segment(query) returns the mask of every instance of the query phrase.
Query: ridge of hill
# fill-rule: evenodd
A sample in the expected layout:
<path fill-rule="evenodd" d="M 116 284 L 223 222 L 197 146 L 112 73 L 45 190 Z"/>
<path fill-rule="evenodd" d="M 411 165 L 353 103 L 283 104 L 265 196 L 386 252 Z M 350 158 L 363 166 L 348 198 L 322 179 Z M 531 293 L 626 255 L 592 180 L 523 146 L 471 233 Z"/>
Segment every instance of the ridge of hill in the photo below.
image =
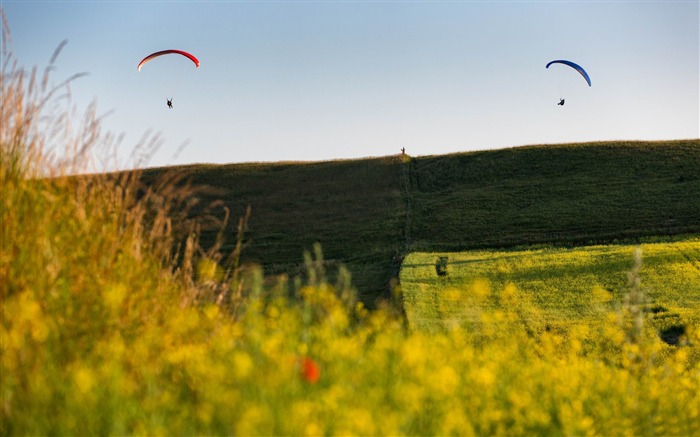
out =
<path fill-rule="evenodd" d="M 261 264 L 267 274 L 299 275 L 303 270 L 303 252 L 320 242 L 327 265 L 342 264 L 347 267 L 363 301 L 369 305 L 387 293 L 391 279 L 397 277 L 402 257 L 412 251 L 458 251 L 477 248 L 504 248 L 533 244 L 580 245 L 650 237 L 700 233 L 700 139 L 671 141 L 605 142 L 531 146 L 423 157 L 396 156 L 310 163 L 255 163 L 216 165 L 194 165 L 147 169 L 143 177 L 147 184 L 167 171 L 185 172 L 192 184 L 211 188 L 199 194 L 202 205 L 220 199 L 233 216 L 226 231 L 228 245 L 235 244 L 237 220 L 250 205 L 251 214 L 242 261 Z M 214 242 L 216 230 L 203 230 L 202 241 L 204 245 Z"/>

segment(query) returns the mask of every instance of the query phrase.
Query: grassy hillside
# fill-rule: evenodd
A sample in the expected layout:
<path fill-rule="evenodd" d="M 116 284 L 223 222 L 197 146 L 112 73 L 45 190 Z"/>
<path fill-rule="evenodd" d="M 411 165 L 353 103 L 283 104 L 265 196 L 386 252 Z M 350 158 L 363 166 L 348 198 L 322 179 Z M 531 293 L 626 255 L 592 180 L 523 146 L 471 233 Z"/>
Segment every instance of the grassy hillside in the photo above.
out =
<path fill-rule="evenodd" d="M 385 294 L 391 278 L 397 275 L 400 258 L 411 251 L 456 251 L 473 248 L 506 247 L 535 243 L 582 244 L 648 236 L 700 233 L 700 144 L 698 140 L 661 142 L 618 142 L 539 146 L 405 159 L 398 157 L 311 163 L 243 164 L 183 166 L 174 170 L 189 172 L 192 183 L 212 188 L 202 199 L 202 205 L 220 198 L 235 218 L 241 216 L 249 205 L 253 210 L 243 260 L 263 264 L 267 273 L 299 274 L 303 251 L 320 242 L 329 263 L 341 262 L 348 267 L 365 303 Z M 227 240 L 233 245 L 237 220 L 230 220 Z M 152 179 L 167 169 L 151 169 L 145 175 Z M 215 231 L 204 231 L 204 241 L 214 241 Z"/>
<path fill-rule="evenodd" d="M 658 331 L 672 330 L 687 326 L 700 326 L 700 239 L 695 238 L 682 241 L 636 245 L 591 246 L 571 249 L 544 249 L 505 251 L 478 250 L 455 253 L 412 253 L 406 258 L 401 271 L 401 281 L 406 313 L 410 324 L 415 329 L 430 332 L 443 331 L 449 324 L 472 325 L 479 322 L 483 311 L 491 311 L 511 301 L 522 309 L 533 329 L 576 326 L 582 324 L 589 326 L 599 325 L 607 314 L 621 307 L 630 287 L 628 273 L 633 269 L 634 259 L 633 252 L 638 246 L 641 250 L 640 284 L 645 296 L 643 305 L 651 316 L 650 324 Z M 441 257 L 448 257 L 443 276 L 437 274 L 436 262 Z"/>
<path fill-rule="evenodd" d="M 404 201 L 401 188 L 401 164 L 395 156 L 386 158 L 312 163 L 243 164 L 225 165 L 197 165 L 174 169 L 187 172 L 193 184 L 209 187 L 200 197 L 200 207 L 195 213 L 220 198 L 231 213 L 224 250 L 230 249 L 235 242 L 236 228 L 240 216 L 244 215 L 247 207 L 251 206 L 251 214 L 242 261 L 264 265 L 266 273 L 297 275 L 303 271 L 303 252 L 312 250 L 314 243 L 320 242 L 328 264 L 342 263 L 351 271 L 353 283 L 364 293 L 363 298 L 370 302 L 388 287 L 394 256 L 402 250 L 404 219 Z M 203 231 L 203 245 L 213 242 L 216 232 L 214 228 Z M 146 172 L 145 178 L 156 178 L 164 169 L 157 169 Z M 212 211 L 221 215 L 221 208 Z"/>
<path fill-rule="evenodd" d="M 480 247 L 500 247 L 537 243 L 585 243 L 652 235 L 663 235 L 698 232 L 700 226 L 700 140 L 666 142 L 617 142 L 528 147 L 414 159 L 411 163 L 413 211 L 411 225 L 412 248 L 416 250 L 458 250 Z"/>

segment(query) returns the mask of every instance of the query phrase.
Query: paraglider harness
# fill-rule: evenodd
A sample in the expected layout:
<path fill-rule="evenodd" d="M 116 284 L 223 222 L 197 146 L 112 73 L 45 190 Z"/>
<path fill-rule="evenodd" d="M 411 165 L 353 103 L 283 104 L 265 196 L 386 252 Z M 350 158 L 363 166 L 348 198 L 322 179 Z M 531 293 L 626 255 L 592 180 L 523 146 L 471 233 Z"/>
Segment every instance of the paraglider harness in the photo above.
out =
<path fill-rule="evenodd" d="M 560 97 L 560 102 L 558 104 L 559 106 L 563 106 L 565 103 L 565 99 L 561 98 Z"/>
<path fill-rule="evenodd" d="M 167 106 L 171 109 L 173 109 L 172 102 L 172 98 L 168 99 L 167 100 Z"/>

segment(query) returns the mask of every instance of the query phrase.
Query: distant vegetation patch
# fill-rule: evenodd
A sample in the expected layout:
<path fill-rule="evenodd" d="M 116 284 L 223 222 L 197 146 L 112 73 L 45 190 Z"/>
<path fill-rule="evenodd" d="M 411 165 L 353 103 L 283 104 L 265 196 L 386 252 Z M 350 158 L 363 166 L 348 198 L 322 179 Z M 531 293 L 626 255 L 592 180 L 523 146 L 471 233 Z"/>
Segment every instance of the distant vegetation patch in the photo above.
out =
<path fill-rule="evenodd" d="M 629 285 L 629 272 L 632 267 L 634 246 L 616 245 L 601 245 L 571 249 L 552 248 L 506 251 L 472 251 L 453 253 L 413 253 L 406 257 L 401 270 L 401 282 L 405 309 L 411 329 L 439 333 L 454 324 L 468 326 L 479 323 L 482 311 L 508 307 L 520 311 L 532 328 L 538 331 L 576 325 L 588 325 L 600 323 L 608 313 L 622 307 Z M 644 300 L 639 303 L 639 310 L 650 318 L 649 326 L 668 344 L 677 344 L 687 325 L 700 322 L 700 240 L 694 238 L 683 241 L 641 244 L 642 263 L 639 277 Z M 441 268 L 450 275 L 436 273 L 436 262 L 442 262 Z"/>

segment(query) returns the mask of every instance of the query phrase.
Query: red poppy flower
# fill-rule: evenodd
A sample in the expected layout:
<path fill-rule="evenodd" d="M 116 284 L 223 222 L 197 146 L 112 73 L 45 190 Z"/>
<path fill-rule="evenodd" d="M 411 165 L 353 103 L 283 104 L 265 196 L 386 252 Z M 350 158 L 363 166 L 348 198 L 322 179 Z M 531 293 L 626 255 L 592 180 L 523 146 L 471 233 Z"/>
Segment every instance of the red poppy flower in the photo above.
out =
<path fill-rule="evenodd" d="M 312 384 L 317 382 L 320 378 L 320 369 L 317 363 L 314 362 L 312 358 L 304 357 L 301 361 L 300 374 L 301 378 L 307 382 Z"/>

